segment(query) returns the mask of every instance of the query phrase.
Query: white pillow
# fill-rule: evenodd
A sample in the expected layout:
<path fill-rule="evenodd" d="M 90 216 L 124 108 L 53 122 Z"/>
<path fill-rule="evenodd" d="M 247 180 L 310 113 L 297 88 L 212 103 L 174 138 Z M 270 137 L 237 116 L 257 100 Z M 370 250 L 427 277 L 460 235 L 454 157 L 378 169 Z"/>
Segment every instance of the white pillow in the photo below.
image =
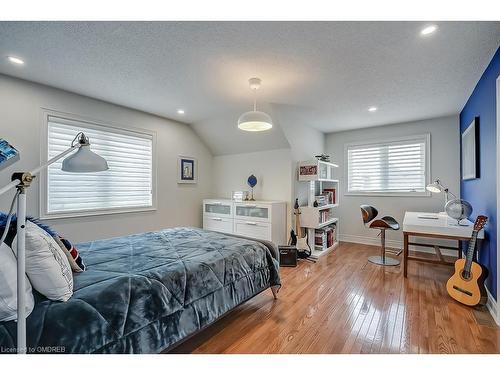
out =
<path fill-rule="evenodd" d="M 4 243 L 0 243 L 0 321 L 8 321 L 17 319 L 17 261 L 15 256 L 10 247 Z M 34 298 L 32 292 L 32 288 L 28 278 L 24 275 L 26 284 L 25 291 L 25 295 L 26 307 L 25 309 L 27 317 L 32 312 L 34 305 Z"/>
<path fill-rule="evenodd" d="M 59 301 L 66 301 L 73 295 L 73 278 L 72 271 L 67 258 L 60 247 L 50 235 L 34 223 L 27 221 L 26 230 L 26 273 L 34 289 L 49 299 Z M 12 249 L 17 250 L 17 234 L 12 243 Z"/>

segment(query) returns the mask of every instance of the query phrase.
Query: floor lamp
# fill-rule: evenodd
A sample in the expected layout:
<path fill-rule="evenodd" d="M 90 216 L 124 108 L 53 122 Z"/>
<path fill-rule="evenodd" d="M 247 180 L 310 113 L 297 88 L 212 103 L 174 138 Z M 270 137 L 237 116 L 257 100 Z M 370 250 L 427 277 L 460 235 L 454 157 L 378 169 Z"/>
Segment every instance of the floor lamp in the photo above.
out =
<path fill-rule="evenodd" d="M 109 169 L 108 165 L 105 159 L 90 150 L 90 143 L 88 138 L 84 133 L 80 132 L 76 136 L 67 150 L 52 158 L 43 164 L 29 172 L 17 172 L 12 175 L 12 181 L 7 185 L 0 189 L 0 195 L 12 189 L 17 188 L 17 193 L 14 199 L 17 199 L 17 319 L 17 352 L 24 355 L 27 351 L 26 340 L 26 331 L 25 270 L 26 204 L 26 192 L 34 178 L 36 174 L 53 163 L 64 157 L 61 170 L 68 172 L 79 173 L 84 173 L 104 171 Z M 74 154 L 68 155 L 75 150 L 77 150 Z"/>

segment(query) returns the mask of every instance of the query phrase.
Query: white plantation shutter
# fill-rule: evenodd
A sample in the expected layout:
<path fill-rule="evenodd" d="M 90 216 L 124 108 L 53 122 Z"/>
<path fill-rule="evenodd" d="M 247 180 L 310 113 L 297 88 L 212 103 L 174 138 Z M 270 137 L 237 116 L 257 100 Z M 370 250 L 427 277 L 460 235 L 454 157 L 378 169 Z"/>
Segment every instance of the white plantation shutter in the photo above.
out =
<path fill-rule="evenodd" d="M 395 193 L 425 193 L 428 171 L 427 151 L 429 140 L 429 135 L 415 137 L 411 139 L 397 140 L 378 143 L 347 145 L 348 181 L 348 193 L 368 193 L 372 192 Z"/>
<path fill-rule="evenodd" d="M 79 213 L 99 211 L 119 211 L 125 209 L 147 208 L 152 207 L 153 187 L 153 136 L 149 134 L 122 130 L 117 128 L 98 126 L 91 124 L 49 116 L 48 121 L 48 155 L 49 159 L 69 148 L 77 133 L 82 132 L 89 137 L 92 150 L 106 159 L 109 167 L 108 171 L 94 173 L 73 173 L 61 171 L 62 159 L 49 166 L 47 174 L 47 195 L 46 214 L 69 213 Z"/>

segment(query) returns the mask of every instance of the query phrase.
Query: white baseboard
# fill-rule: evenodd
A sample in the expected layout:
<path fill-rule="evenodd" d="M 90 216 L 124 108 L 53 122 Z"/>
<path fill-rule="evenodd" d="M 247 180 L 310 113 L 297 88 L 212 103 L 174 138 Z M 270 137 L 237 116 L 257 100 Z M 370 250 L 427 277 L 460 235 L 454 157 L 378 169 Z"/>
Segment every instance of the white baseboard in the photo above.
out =
<path fill-rule="evenodd" d="M 380 237 L 371 237 L 355 235 L 345 234 L 339 234 L 339 240 L 345 242 L 349 242 L 370 245 L 381 246 Z M 403 249 L 403 241 L 392 240 L 386 239 L 386 247 L 390 248 Z M 417 247 L 412 245 L 408 248 L 413 251 L 417 250 L 421 252 L 431 253 L 435 253 L 433 249 L 425 247 Z M 452 256 L 456 257 L 456 251 L 452 250 L 442 249 L 441 252 L 444 255 Z"/>
<path fill-rule="evenodd" d="M 500 319 L 498 305 L 497 301 L 494 298 L 491 294 L 489 290 L 486 288 L 486 290 L 488 298 L 487 303 L 486 305 L 491 315 L 495 321 L 495 322 L 499 327 L 500 325 Z"/>

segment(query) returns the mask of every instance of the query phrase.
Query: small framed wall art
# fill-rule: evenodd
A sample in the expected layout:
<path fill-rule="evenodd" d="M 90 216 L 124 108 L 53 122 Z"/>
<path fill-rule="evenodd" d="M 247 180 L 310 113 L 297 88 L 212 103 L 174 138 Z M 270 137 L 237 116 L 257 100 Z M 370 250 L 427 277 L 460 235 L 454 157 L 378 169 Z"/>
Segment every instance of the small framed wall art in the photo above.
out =
<path fill-rule="evenodd" d="M 197 183 L 197 173 L 198 175 L 197 159 L 192 157 L 182 156 L 178 156 L 178 183 L 189 183 L 193 184 Z"/>
<path fill-rule="evenodd" d="M 9 166 L 20 159 L 19 153 L 9 142 L 5 140 L 0 138 L 0 170 Z"/>
<path fill-rule="evenodd" d="M 480 169 L 479 160 L 479 117 L 475 117 L 462 134 L 462 180 L 468 180 L 478 178 Z"/>

